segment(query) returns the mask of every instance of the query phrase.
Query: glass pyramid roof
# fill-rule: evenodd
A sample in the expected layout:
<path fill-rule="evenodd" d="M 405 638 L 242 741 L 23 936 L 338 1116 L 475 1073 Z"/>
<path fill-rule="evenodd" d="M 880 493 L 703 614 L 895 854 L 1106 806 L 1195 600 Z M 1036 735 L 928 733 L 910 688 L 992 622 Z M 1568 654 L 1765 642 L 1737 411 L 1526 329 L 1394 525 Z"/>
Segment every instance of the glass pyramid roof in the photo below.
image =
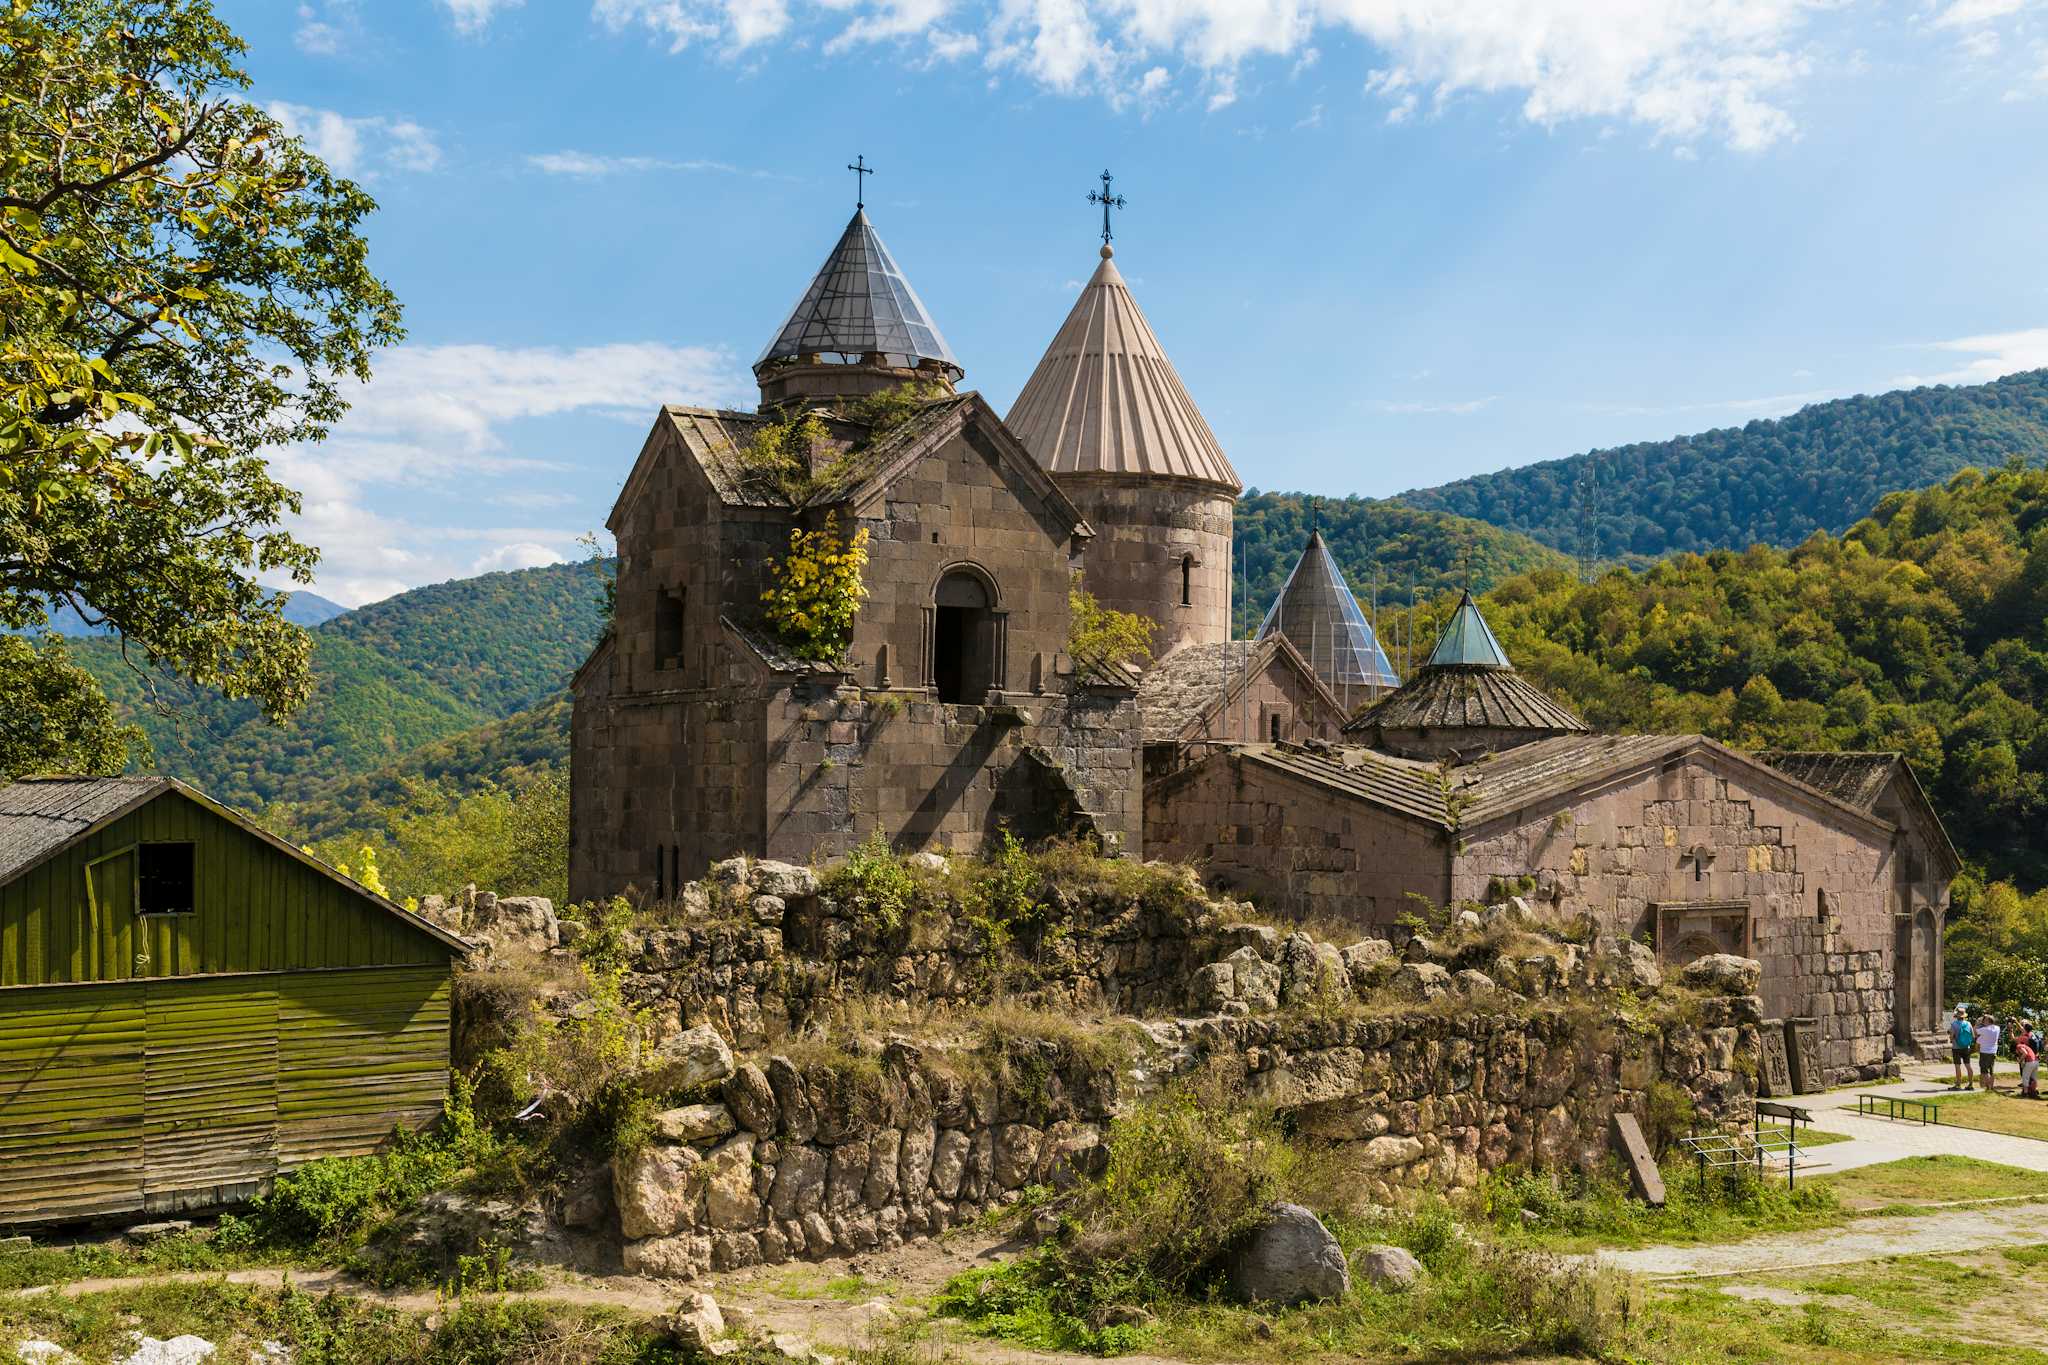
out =
<path fill-rule="evenodd" d="M 1476 666 L 1507 669 L 1512 667 L 1504 650 L 1484 620 L 1467 589 L 1451 620 L 1445 628 L 1428 660 L 1428 665 Z"/>
<path fill-rule="evenodd" d="M 892 367 L 913 368 L 922 360 L 942 361 L 958 375 L 962 370 L 936 325 L 862 210 L 858 211 L 775 337 L 756 362 L 756 368 L 772 360 L 817 353 L 856 362 L 869 353 L 882 353 Z"/>
<path fill-rule="evenodd" d="M 1277 633 L 1284 634 L 1333 689 L 1361 685 L 1396 688 L 1401 682 L 1385 655 L 1319 532 L 1312 531 L 1308 544 L 1260 627 L 1258 639 Z"/>

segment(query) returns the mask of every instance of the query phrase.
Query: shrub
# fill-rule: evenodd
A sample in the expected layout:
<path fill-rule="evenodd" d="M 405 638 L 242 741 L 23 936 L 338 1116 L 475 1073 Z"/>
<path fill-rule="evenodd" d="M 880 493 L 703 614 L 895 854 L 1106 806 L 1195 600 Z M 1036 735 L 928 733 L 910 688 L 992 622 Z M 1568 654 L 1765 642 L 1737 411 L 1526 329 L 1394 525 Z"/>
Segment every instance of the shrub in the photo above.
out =
<path fill-rule="evenodd" d="M 923 894 L 925 886 L 907 861 L 891 849 L 884 837 L 878 830 L 851 850 L 844 861 L 827 871 L 821 881 L 821 890 L 872 929 L 889 934 L 900 928 Z"/>
<path fill-rule="evenodd" d="M 1103 606 L 1082 585 L 1082 576 L 1077 570 L 1072 577 L 1069 594 L 1070 612 L 1068 652 L 1077 659 L 1099 664 L 1120 664 L 1143 665 L 1153 658 L 1152 637 L 1158 627 L 1145 617 Z"/>
<path fill-rule="evenodd" d="M 771 565 L 772 585 L 762 593 L 766 623 L 796 657 L 826 663 L 837 663 L 845 653 L 859 608 L 868 594 L 861 577 L 867 562 L 869 533 L 865 526 L 844 537 L 839 532 L 838 511 L 833 510 L 817 530 L 791 529 L 788 555 Z"/>

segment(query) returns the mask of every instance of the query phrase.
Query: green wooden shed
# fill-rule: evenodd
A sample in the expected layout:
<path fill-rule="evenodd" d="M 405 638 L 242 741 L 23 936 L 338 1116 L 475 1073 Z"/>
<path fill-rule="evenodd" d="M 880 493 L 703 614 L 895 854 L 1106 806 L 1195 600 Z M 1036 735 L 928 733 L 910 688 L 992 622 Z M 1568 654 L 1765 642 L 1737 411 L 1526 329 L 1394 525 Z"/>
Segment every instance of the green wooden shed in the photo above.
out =
<path fill-rule="evenodd" d="M 275 1175 L 318 1157 L 374 1151 L 397 1125 L 421 1125 L 439 1113 L 449 1082 L 451 973 L 467 945 L 181 782 L 159 776 L 37 778 L 0 786 L 0 1226 L 171 1211 L 233 1202 L 261 1191 Z"/>

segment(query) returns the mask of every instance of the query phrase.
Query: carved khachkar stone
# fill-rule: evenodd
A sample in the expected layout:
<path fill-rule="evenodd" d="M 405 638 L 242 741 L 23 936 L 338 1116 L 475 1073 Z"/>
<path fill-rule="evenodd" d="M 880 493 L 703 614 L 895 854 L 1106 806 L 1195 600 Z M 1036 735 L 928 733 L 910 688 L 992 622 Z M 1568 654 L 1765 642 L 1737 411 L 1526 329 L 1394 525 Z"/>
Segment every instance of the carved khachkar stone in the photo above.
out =
<path fill-rule="evenodd" d="M 1765 1020 L 1760 1031 L 1761 1054 L 1760 1073 L 1760 1088 L 1762 1096 L 1773 1098 L 1795 1093 L 1788 1057 L 1787 1033 L 1783 1020 Z"/>
<path fill-rule="evenodd" d="M 1811 1093 L 1826 1088 L 1820 1053 L 1819 1022 L 1813 1018 L 1794 1018 L 1785 1020 L 1783 1040 L 1788 1056 L 1793 1093 Z"/>

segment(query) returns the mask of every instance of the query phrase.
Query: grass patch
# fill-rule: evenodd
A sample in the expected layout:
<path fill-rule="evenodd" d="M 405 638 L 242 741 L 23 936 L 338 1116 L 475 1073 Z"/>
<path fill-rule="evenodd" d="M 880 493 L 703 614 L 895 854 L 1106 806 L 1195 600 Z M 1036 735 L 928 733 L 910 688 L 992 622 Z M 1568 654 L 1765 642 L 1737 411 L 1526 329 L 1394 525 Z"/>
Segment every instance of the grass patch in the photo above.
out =
<path fill-rule="evenodd" d="M 1834 1191 L 1814 1180 L 1790 1189 L 1780 1180 L 1744 1172 L 1709 1172 L 1703 1185 L 1695 1167 L 1682 1156 L 1668 1159 L 1663 1168 L 1668 1198 L 1661 1210 L 1632 1198 L 1621 1165 L 1612 1159 L 1591 1175 L 1575 1172 L 1536 1173 L 1507 1169 L 1491 1173 L 1477 1194 L 1476 1211 L 1503 1241 L 1574 1252 L 1610 1247 L 1731 1242 L 1766 1233 L 1839 1225 L 1848 1216 Z"/>
<path fill-rule="evenodd" d="M 652 1341 L 636 1319 L 612 1310 L 574 1308 L 537 1302 L 459 1301 L 449 1310 L 431 1315 L 404 1312 L 345 1295 L 320 1296 L 213 1281 L 141 1286 L 71 1298 L 0 1296 L 0 1343 L 36 1338 L 54 1341 L 87 1361 L 105 1361 L 125 1352 L 130 1329 L 161 1338 L 192 1332 L 216 1344 L 218 1360 L 245 1359 L 264 1340 L 282 1341 L 295 1359 L 334 1365 L 378 1365 L 400 1359 L 415 1365 L 549 1365 L 574 1361 L 602 1365 L 684 1365 L 684 1354 L 665 1342 Z"/>
<path fill-rule="evenodd" d="M 1966 1258 L 1915 1256 L 1766 1276 L 1739 1284 L 1654 1286 L 1638 1329 L 1637 1358 L 1665 1362 L 1781 1361 L 1878 1362 L 1953 1360 L 2018 1365 L 2048 1365 L 2048 1326 L 2033 1309 L 2030 1283 L 2019 1274 L 2042 1260 L 2031 1248 Z M 1754 1297 L 1741 1291 L 1749 1285 L 1762 1286 L 1772 1297 Z"/>
<path fill-rule="evenodd" d="M 2048 1101 L 2022 1099 L 2010 1093 L 1972 1091 L 1947 1093 L 1931 1097 L 1939 1106 L 1940 1120 L 1943 1125 L 2048 1140 Z"/>
<path fill-rule="evenodd" d="M 2048 1174 L 1961 1156 L 1944 1154 L 1908 1158 L 1814 1178 L 1828 1187 L 1845 1207 L 1858 1212 L 1967 1200 L 2015 1197 L 2048 1197 Z"/>

